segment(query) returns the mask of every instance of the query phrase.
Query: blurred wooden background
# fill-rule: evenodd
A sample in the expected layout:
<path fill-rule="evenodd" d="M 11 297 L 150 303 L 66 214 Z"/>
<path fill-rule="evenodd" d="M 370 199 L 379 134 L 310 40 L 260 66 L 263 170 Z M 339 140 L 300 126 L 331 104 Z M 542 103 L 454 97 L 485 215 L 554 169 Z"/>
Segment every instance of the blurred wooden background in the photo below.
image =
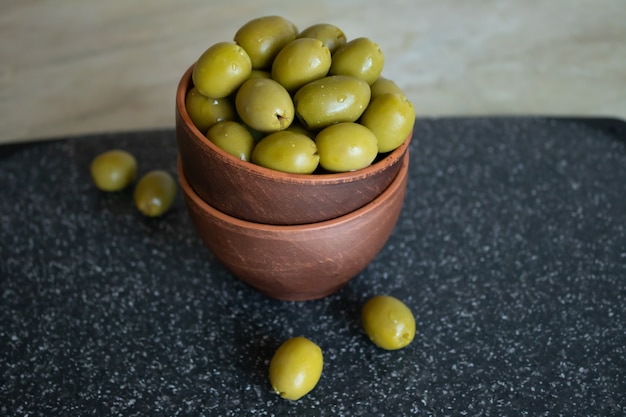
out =
<path fill-rule="evenodd" d="M 622 0 L 384 0 L 306 1 L 116 0 L 102 1 L 86 0 L 2 0 L 0 10 L 0 142 L 11 142 L 96 132 L 132 130 L 174 126 L 173 101 L 176 85 L 184 70 L 213 42 L 231 40 L 236 30 L 250 18 L 277 13 L 291 20 L 300 28 L 322 21 L 341 27 L 349 38 L 367 36 L 379 43 L 387 59 L 384 74 L 404 88 L 420 116 L 523 114 L 576 115 L 626 117 L 626 2 Z"/>

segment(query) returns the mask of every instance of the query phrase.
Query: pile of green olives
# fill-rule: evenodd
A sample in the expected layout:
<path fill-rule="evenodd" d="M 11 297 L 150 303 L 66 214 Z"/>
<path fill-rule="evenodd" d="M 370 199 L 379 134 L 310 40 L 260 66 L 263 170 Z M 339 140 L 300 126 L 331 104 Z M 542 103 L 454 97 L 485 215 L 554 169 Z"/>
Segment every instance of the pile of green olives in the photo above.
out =
<path fill-rule="evenodd" d="M 402 89 L 393 81 L 382 75 L 385 59 L 379 45 L 367 37 L 360 37 L 349 40 L 339 27 L 326 23 L 315 24 L 299 31 L 295 24 L 281 16 L 272 15 L 252 19 L 239 28 L 231 41 L 217 42 L 204 51 L 195 62 L 192 73 L 192 87 L 186 95 L 186 110 L 194 125 L 214 144 L 239 159 L 284 172 L 306 174 L 355 171 L 371 165 L 379 155 L 391 152 L 403 143 L 413 129 L 415 110 Z"/>

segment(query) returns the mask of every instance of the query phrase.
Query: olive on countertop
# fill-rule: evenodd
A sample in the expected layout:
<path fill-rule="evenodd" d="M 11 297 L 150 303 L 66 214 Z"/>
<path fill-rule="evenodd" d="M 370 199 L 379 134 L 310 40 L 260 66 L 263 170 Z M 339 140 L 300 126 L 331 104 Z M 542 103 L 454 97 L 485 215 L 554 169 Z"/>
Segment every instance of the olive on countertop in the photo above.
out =
<path fill-rule="evenodd" d="M 410 344 L 413 340 L 415 336 L 415 320 L 413 314 L 407 305 L 400 300 L 394 297 L 386 295 L 379 295 L 373 297 L 366 302 L 362 309 L 361 319 L 363 328 L 368 337 L 375 345 L 386 350 L 395 350 L 403 348 Z"/>
<path fill-rule="evenodd" d="M 157 217 L 162 215 L 168 211 L 174 201 L 177 190 L 176 182 L 173 177 L 169 172 L 162 170 L 152 170 L 145 174 L 138 182 L 134 191 L 134 201 L 137 208 L 141 213 L 148 217 Z"/>
<path fill-rule="evenodd" d="M 320 347 L 308 338 L 301 336 L 297 336 L 287 340 L 281 344 L 272 357 L 269 367 L 269 379 L 273 390 L 284 399 L 295 401 L 301 398 L 313 390 L 318 383 L 321 377 L 323 369 L 323 353 Z"/>
<path fill-rule="evenodd" d="M 113 149 L 104 152 L 95 157 L 90 166 L 90 172 L 95 185 L 101 190 L 110 192 L 119 191 L 125 188 L 135 180 L 137 173 L 137 161 L 135 157 L 127 151 L 120 149 Z"/>

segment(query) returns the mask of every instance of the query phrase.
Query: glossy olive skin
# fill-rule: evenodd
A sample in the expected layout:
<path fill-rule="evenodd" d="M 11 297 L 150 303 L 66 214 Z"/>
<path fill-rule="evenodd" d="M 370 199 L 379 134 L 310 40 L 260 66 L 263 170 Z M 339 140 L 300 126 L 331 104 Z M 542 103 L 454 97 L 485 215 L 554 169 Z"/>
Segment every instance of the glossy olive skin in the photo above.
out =
<path fill-rule="evenodd" d="M 385 295 L 379 295 L 372 298 L 366 302 L 362 309 L 361 319 L 364 330 L 371 341 L 377 346 L 386 350 L 395 350 L 403 348 L 410 344 L 413 340 L 415 336 L 415 320 L 413 314 L 406 304 L 394 297 Z"/>
<path fill-rule="evenodd" d="M 235 106 L 238 114 L 245 124 L 260 132 L 273 132 L 286 129 L 294 121 L 294 105 L 289 93 L 284 87 L 274 80 L 263 78 L 254 78 L 244 82 L 237 92 L 235 100 Z"/>
<path fill-rule="evenodd" d="M 175 181 L 171 174 L 163 170 L 154 170 L 147 173 L 140 179 L 135 188 L 134 193 L 134 201 L 137 208 L 142 214 L 148 217 L 157 217 L 166 213 L 173 204 L 177 190 L 177 186 Z"/>
<path fill-rule="evenodd" d="M 335 75 L 350 75 L 362 79 L 371 85 L 381 75 L 384 65 L 384 56 L 378 44 L 368 38 L 362 37 L 351 40 L 337 49 L 333 55 L 333 61 L 328 74 Z"/>
<path fill-rule="evenodd" d="M 130 153 L 124 150 L 118 149 L 113 149 L 102 153 L 95 157 L 90 166 L 90 172 L 95 185 L 101 190 L 109 192 L 119 191 L 125 188 L 135 180 L 137 173 L 137 162 L 134 156 Z"/>
<path fill-rule="evenodd" d="M 252 136 L 254 140 L 255 143 L 257 143 L 263 138 L 268 135 L 266 134 L 268 133 L 258 131 L 247 125 L 240 120 L 241 124 L 246 127 L 246 128 Z"/>
<path fill-rule="evenodd" d="M 233 93 L 245 80 L 249 78 L 252 69 L 250 59 L 245 50 L 238 45 L 232 42 L 219 42 L 209 47 L 198 59 L 195 64 L 192 75 L 193 82 L 198 91 L 205 96 L 212 98 L 223 98 Z"/>
<path fill-rule="evenodd" d="M 308 27 L 301 31 L 297 36 L 297 38 L 313 38 L 321 40 L 332 53 L 333 53 L 341 46 L 347 42 L 347 38 L 343 31 L 338 27 L 334 25 L 325 23 L 319 23 Z"/>
<path fill-rule="evenodd" d="M 296 26 L 291 22 L 283 17 L 273 15 L 256 18 L 249 21 L 239 28 L 234 37 L 234 41 L 242 47 L 250 57 L 253 69 L 270 69 L 272 62 L 278 53 L 286 44 L 295 39 L 298 31 Z"/>
<path fill-rule="evenodd" d="M 187 93 L 186 100 L 186 109 L 189 116 L 196 127 L 204 134 L 212 125 L 218 122 L 229 120 L 236 120 L 237 116 L 234 104 L 230 97 L 218 98 L 218 99 L 206 97 L 199 92 L 195 86 Z"/>
<path fill-rule="evenodd" d="M 295 94 L 293 99 L 297 117 L 302 124 L 309 129 L 318 130 L 335 123 L 344 122 L 352 122 L 357 121 L 369 104 L 371 93 L 369 85 L 363 80 L 351 76 L 338 75 L 329 76 L 310 82 L 299 89 Z"/>
<path fill-rule="evenodd" d="M 259 141 L 256 145 L 252 153 L 252 162 L 258 165 L 268 168 L 284 172 L 302 174 L 311 174 L 317 169 L 319 162 L 319 157 L 316 144 L 312 139 L 303 134 L 287 130 L 270 134 Z"/>
<path fill-rule="evenodd" d="M 207 132 L 206 137 L 217 146 L 228 153 L 244 161 L 250 161 L 252 152 L 255 145 L 255 140 L 251 132 L 243 125 L 234 121 L 222 121 L 212 126 Z"/>
<path fill-rule="evenodd" d="M 299 88 L 307 83 L 326 76 L 331 65 L 331 55 L 330 51 L 321 40 L 310 38 L 302 38 L 293 41 L 284 46 L 275 58 L 272 64 L 271 74 L 272 78 L 281 84 L 291 93 L 295 92 Z"/>
<path fill-rule="evenodd" d="M 323 354 L 321 348 L 316 344 L 303 336 L 298 336 L 284 341 L 275 352 L 270 362 L 269 369 L 269 379 L 273 390 L 284 399 L 295 401 L 301 398 L 313 390 L 320 380 L 323 369 Z"/>
<path fill-rule="evenodd" d="M 326 170 L 332 172 L 346 172 L 361 169 L 371 165 L 378 153 L 377 142 L 376 136 L 366 127 L 358 123 L 344 122 L 329 126 L 319 132 L 315 139 L 320 159 L 319 164 Z"/>
<path fill-rule="evenodd" d="M 395 81 L 382 76 L 380 76 L 371 86 L 371 99 L 373 100 L 377 97 L 383 94 L 390 93 L 398 94 L 403 96 L 407 96 L 402 89 L 397 85 Z"/>
<path fill-rule="evenodd" d="M 249 79 L 256 78 L 271 78 L 271 72 L 267 70 L 253 69 L 251 72 Z"/>
<path fill-rule="evenodd" d="M 306 128 L 297 120 L 295 120 L 286 130 L 302 134 L 314 140 L 317 133 L 317 132 L 310 130 Z"/>
<path fill-rule="evenodd" d="M 402 144 L 406 139 L 413 129 L 415 118 L 415 111 L 413 105 L 405 96 L 392 93 L 385 93 L 372 100 L 370 104 L 360 119 L 360 123 L 367 127 L 376 135 L 378 142 L 378 152 L 383 153 L 390 152 Z"/>

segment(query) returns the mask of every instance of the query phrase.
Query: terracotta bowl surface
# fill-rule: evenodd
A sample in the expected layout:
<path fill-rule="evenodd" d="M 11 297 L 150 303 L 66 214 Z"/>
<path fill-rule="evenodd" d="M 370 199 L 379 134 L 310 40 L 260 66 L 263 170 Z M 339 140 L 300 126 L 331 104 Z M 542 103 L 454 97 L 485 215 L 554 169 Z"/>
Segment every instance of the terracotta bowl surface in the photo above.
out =
<path fill-rule="evenodd" d="M 399 218 L 405 194 L 408 170 L 408 152 L 401 162 L 398 174 L 389 187 L 371 202 L 353 212 L 338 218 L 318 223 L 299 225 L 271 225 L 254 223 L 232 217 L 207 204 L 189 185 L 180 157 L 178 161 L 178 175 L 190 217 L 200 237 L 216 259 L 238 278 L 269 297 L 282 300 L 298 301 L 318 299 L 334 293 L 356 276 L 373 260 L 387 242 Z"/>
<path fill-rule="evenodd" d="M 366 168 L 348 173 L 330 173 L 309 175 L 284 173 L 243 161 L 223 151 L 207 139 L 192 122 L 186 110 L 185 103 L 186 94 L 192 86 L 192 66 L 185 73 L 179 83 L 176 95 L 176 131 L 178 151 L 188 181 L 198 196 L 215 208 L 234 217 L 252 222 L 283 225 L 308 224 L 335 218 L 353 211 L 367 204 L 385 190 L 396 176 L 411 139 L 411 134 L 401 146 Z"/>

